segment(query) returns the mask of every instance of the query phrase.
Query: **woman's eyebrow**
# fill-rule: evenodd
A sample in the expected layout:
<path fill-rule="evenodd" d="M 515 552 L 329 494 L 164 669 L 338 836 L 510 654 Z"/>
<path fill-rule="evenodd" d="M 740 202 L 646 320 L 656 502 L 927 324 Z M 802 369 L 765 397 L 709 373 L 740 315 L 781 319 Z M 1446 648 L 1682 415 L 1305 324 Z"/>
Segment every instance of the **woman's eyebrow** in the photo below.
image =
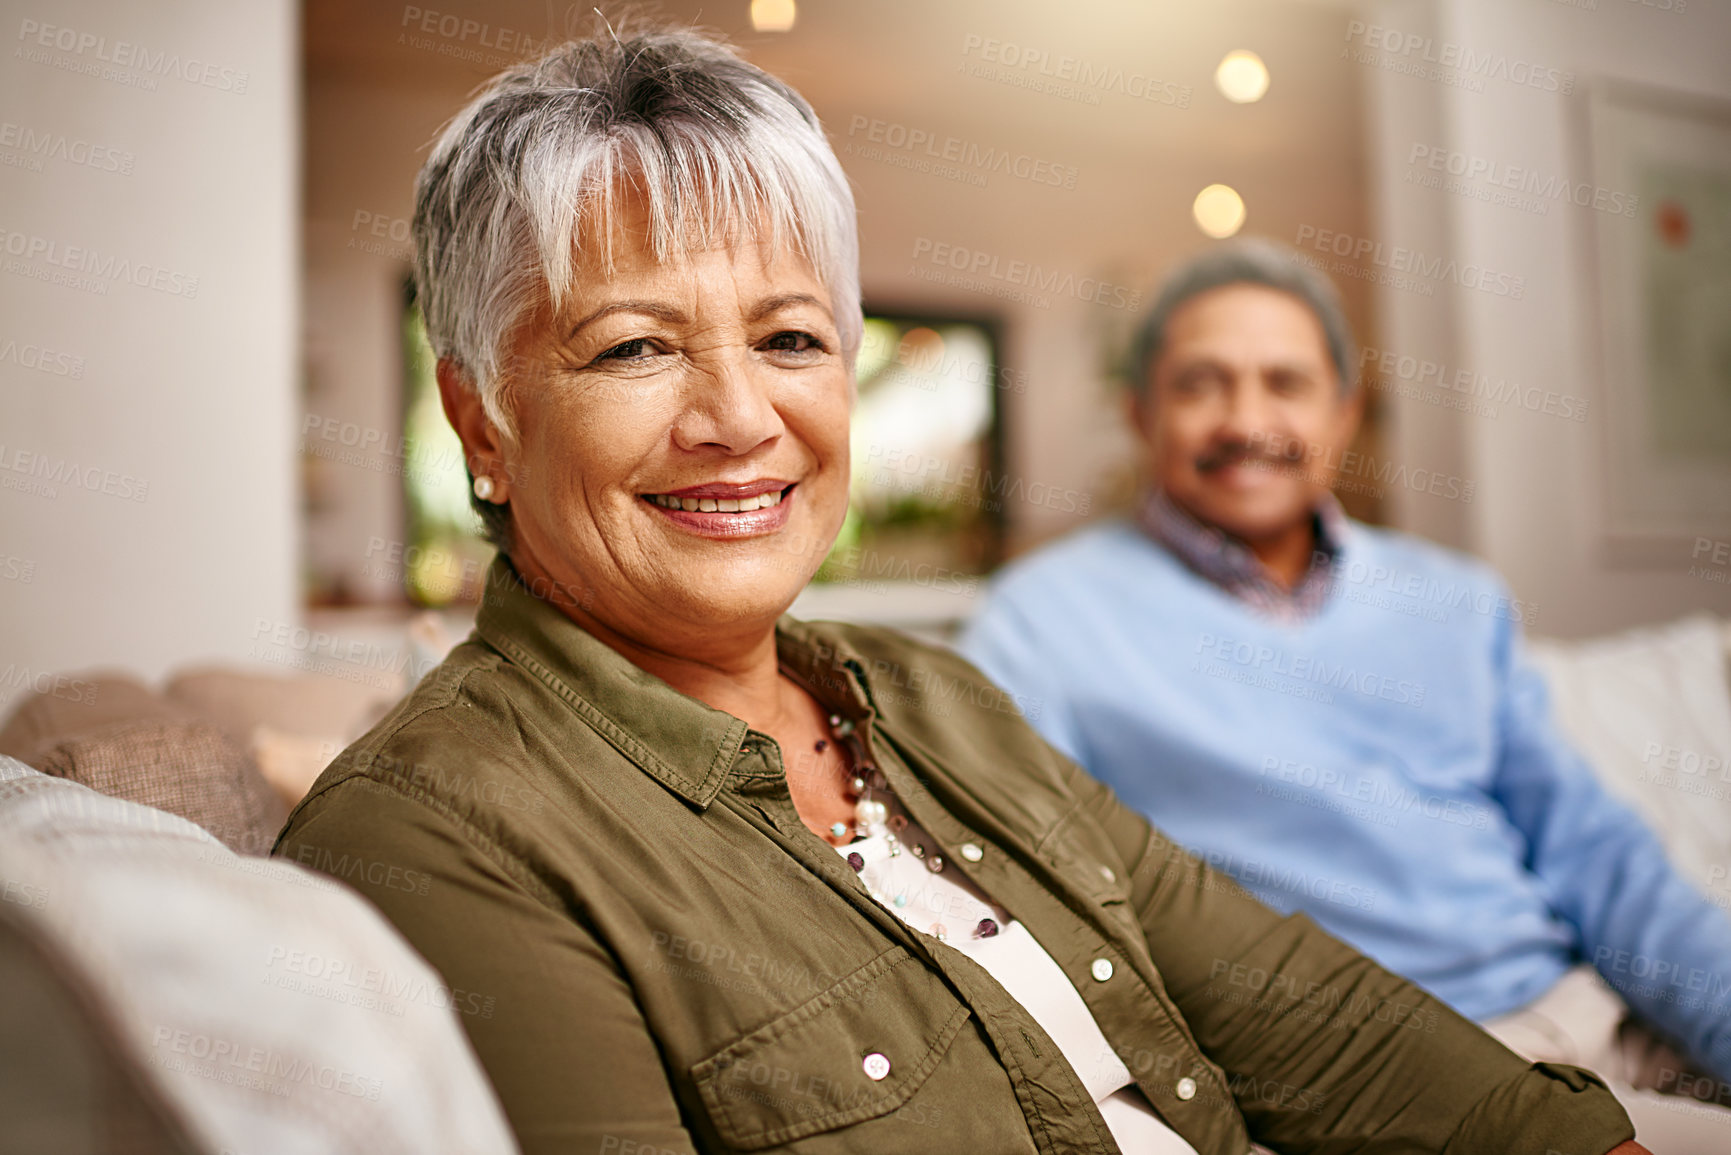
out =
<path fill-rule="evenodd" d="M 622 312 L 632 312 L 648 315 L 670 323 L 680 323 L 687 320 L 686 314 L 677 307 L 660 302 L 645 300 L 629 300 L 616 302 L 603 306 L 577 322 L 569 332 L 567 340 L 574 338 L 583 328 L 610 315 Z"/>
<path fill-rule="evenodd" d="M 585 327 L 608 316 L 622 312 L 640 313 L 671 323 L 682 323 L 688 320 L 687 315 L 677 307 L 660 302 L 648 300 L 626 300 L 605 305 L 576 322 L 568 334 L 567 340 L 573 339 Z M 786 293 L 760 300 L 747 319 L 755 322 L 777 311 L 794 305 L 809 304 L 828 311 L 823 301 L 810 293 Z"/>
<path fill-rule="evenodd" d="M 811 294 L 795 292 L 771 296 L 759 302 L 746 319 L 750 322 L 756 322 L 784 308 L 795 305 L 808 304 L 817 307 L 828 315 L 828 307 L 823 301 Z"/>

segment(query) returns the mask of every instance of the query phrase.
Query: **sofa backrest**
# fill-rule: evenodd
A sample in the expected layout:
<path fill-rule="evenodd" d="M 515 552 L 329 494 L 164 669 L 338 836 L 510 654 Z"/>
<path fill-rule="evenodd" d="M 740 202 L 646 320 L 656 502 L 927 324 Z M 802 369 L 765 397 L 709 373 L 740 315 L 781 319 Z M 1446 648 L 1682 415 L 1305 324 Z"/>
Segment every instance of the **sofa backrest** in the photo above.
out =
<path fill-rule="evenodd" d="M 0 892 L 16 957 L 58 960 L 86 1020 L 22 1017 L 16 1005 L 26 992 L 0 985 L 3 1014 L 26 1024 L 26 1033 L 0 1035 L 1 1066 L 41 1052 L 60 1030 L 77 1031 L 95 1022 L 107 1056 L 139 1095 L 121 1114 L 129 1120 L 161 1124 L 158 1144 L 184 1133 L 198 1152 L 363 1153 L 367 1155 L 435 1155 L 516 1151 L 502 1112 L 462 1029 L 450 989 L 370 904 L 338 882 L 287 862 L 238 856 L 205 831 L 171 814 L 115 799 L 0 757 Z M 15 1130 L 77 1121 L 0 1113 L 0 1151 L 78 1149 L 32 1146 Z"/>
<path fill-rule="evenodd" d="M 1531 644 L 1536 661 L 1546 676 L 1558 725 L 1611 791 L 1642 815 L 1660 837 L 1674 863 L 1723 908 L 1731 910 L 1731 679 L 1727 662 L 1731 625 L 1710 615 L 1698 614 L 1665 624 L 1579 641 L 1538 640 Z"/>

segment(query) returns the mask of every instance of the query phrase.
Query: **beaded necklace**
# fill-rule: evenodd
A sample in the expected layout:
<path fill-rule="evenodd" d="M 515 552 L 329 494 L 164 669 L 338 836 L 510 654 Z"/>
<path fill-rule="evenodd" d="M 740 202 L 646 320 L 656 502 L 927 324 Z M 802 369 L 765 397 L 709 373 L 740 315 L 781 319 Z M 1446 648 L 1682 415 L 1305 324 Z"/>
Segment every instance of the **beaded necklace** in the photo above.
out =
<path fill-rule="evenodd" d="M 888 793 L 888 783 L 882 771 L 868 761 L 853 720 L 831 713 L 827 720 L 831 735 L 844 751 L 844 762 L 854 767 L 844 787 L 853 804 L 854 823 L 836 822 L 828 829 L 833 841 L 882 838 L 890 858 L 900 857 L 904 849 L 901 835 L 909 826 L 908 819 L 874 794 L 880 792 Z M 905 849 L 932 874 L 941 874 L 946 867 L 941 854 L 929 850 L 922 842 L 910 841 Z M 988 917 L 980 920 L 973 929 L 972 938 L 990 938 L 996 936 L 1000 928 L 995 919 Z M 856 850 L 846 852 L 845 859 L 857 874 L 866 867 L 865 857 Z M 928 931 L 941 942 L 947 938 L 947 927 L 938 922 Z M 828 748 L 829 740 L 819 739 L 814 746 L 820 756 Z M 893 903 L 899 914 L 905 903 L 905 896 L 900 896 Z"/>

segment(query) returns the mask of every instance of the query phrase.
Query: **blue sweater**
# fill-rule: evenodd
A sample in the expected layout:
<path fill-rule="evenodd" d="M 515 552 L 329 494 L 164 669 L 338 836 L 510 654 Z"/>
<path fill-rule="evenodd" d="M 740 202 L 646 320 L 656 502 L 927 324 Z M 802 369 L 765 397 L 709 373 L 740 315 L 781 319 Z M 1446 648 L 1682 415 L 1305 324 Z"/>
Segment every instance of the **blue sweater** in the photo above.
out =
<path fill-rule="evenodd" d="M 1311 620 L 1284 623 L 1254 611 L 1194 573 L 1131 524 L 1109 523 L 1087 529 L 1005 569 L 961 641 L 965 654 L 1013 694 L 1043 734 L 1161 828 L 1281 911 L 1301 910 L 1384 965 L 1422 984 L 1467 1016 L 1483 1021 L 1531 1003 L 1580 960 L 1591 962 L 1647 1022 L 1678 1041 L 1719 1079 L 1731 1081 L 1731 921 L 1677 874 L 1642 821 L 1607 792 L 1554 728 L 1540 675 L 1521 653 L 1519 620 L 1525 612 L 1486 566 L 1407 536 L 1350 524 L 1327 603 Z"/>

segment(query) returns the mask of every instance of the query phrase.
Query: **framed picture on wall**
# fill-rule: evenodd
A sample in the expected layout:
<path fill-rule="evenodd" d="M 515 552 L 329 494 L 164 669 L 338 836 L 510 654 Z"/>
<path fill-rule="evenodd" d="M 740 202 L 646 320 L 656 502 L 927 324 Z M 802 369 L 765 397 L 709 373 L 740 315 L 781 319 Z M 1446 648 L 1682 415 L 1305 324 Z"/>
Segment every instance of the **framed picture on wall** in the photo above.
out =
<path fill-rule="evenodd" d="M 1631 565 L 1672 566 L 1702 550 L 1699 543 L 1731 541 L 1731 101 L 1608 81 L 1592 90 L 1589 115 L 1593 195 L 1621 194 L 1623 211 L 1595 211 L 1599 319 L 1602 338 L 1604 455 L 1603 539 L 1609 558 Z"/>

